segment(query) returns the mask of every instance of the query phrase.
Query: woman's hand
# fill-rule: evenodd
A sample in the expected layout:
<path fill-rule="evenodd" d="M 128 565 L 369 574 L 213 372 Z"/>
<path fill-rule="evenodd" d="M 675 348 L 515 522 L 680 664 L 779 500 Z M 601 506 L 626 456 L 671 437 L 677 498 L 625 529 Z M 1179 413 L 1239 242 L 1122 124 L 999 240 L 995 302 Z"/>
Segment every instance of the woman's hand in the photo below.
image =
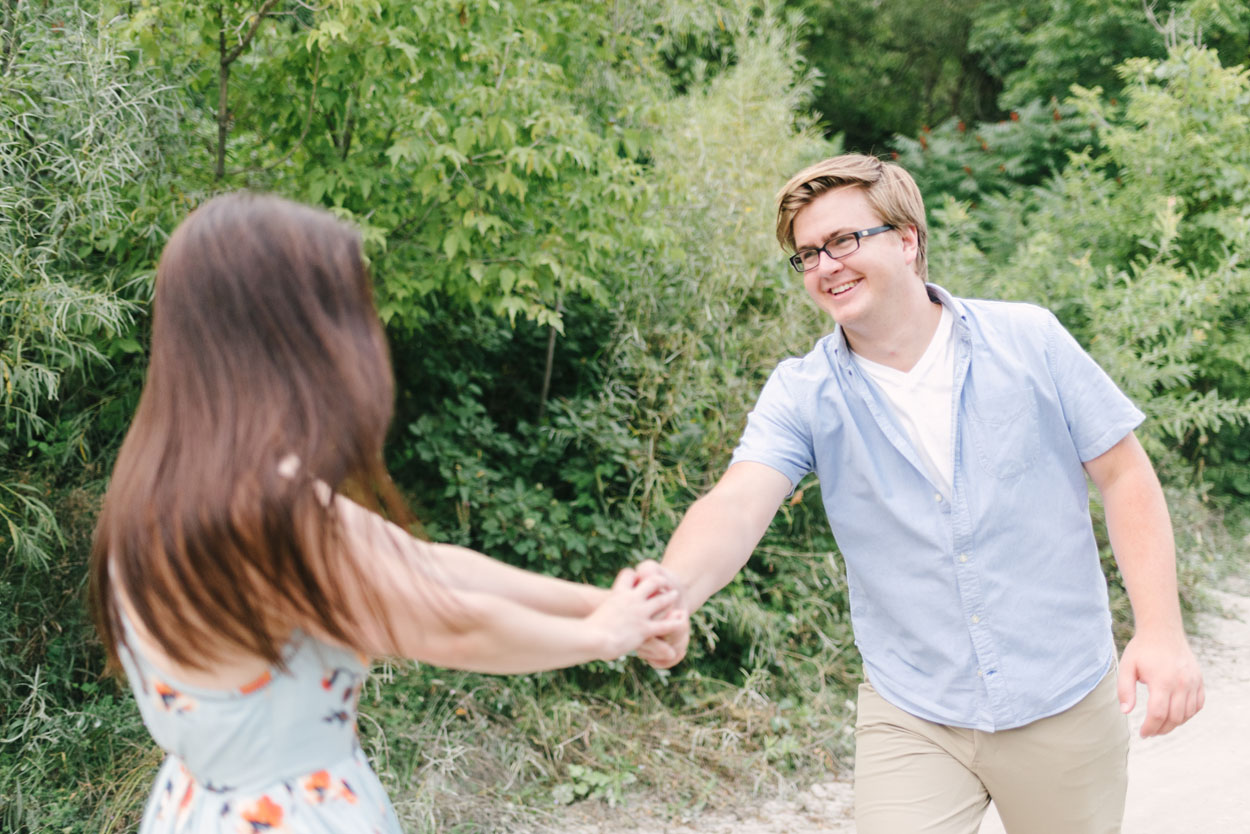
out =
<path fill-rule="evenodd" d="M 585 620 L 587 625 L 598 632 L 603 648 L 599 659 L 614 660 L 636 650 L 644 643 L 653 638 L 661 638 L 682 628 L 687 620 L 686 611 L 673 607 L 679 598 L 679 592 L 670 586 L 667 578 L 661 575 L 639 578 L 634 570 L 628 568 L 620 572 L 613 584 L 609 596 Z"/>
<path fill-rule="evenodd" d="M 661 636 L 648 640 L 638 651 L 638 657 L 657 669 L 668 669 L 674 666 L 685 657 L 689 645 L 690 633 L 689 608 L 686 603 L 681 584 L 676 577 L 653 560 L 645 560 L 638 565 L 635 572 L 637 581 L 653 576 L 657 576 L 665 580 L 667 586 L 676 590 L 678 595 L 672 604 L 674 611 L 678 611 L 682 618 L 676 627 Z"/>

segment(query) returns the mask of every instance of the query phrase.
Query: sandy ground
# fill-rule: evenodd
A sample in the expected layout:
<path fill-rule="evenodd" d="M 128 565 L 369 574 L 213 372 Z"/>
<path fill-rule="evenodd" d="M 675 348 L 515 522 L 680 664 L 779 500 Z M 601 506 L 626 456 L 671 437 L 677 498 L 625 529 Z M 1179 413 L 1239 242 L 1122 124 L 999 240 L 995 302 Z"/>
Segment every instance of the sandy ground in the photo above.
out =
<path fill-rule="evenodd" d="M 1136 734 L 1145 715 L 1146 689 L 1140 686 L 1137 707 L 1130 717 L 1133 729 L 1124 834 L 1177 834 L 1185 831 L 1206 834 L 1250 834 L 1250 581 L 1243 577 L 1232 592 L 1212 592 L 1224 615 L 1200 615 L 1194 646 L 1202 663 L 1206 688 L 1206 706 L 1194 719 L 1167 736 L 1143 740 Z M 571 834 L 853 834 L 852 791 L 850 781 L 831 781 L 815 785 L 790 799 L 757 801 L 736 811 L 704 815 L 686 823 L 619 817 L 612 821 L 563 829 Z M 980 834 L 1003 834 L 1004 830 L 991 804 Z"/>

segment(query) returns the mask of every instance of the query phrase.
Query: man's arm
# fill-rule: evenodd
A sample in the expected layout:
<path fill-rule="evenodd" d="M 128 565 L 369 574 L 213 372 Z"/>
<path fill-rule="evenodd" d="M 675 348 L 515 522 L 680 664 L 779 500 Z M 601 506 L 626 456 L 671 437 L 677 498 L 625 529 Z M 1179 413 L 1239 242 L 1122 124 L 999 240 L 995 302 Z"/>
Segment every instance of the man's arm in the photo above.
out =
<path fill-rule="evenodd" d="M 1132 432 L 1104 454 L 1085 463 L 1085 468 L 1102 495 L 1110 540 L 1131 604 L 1136 629 L 1121 658 L 1118 686 L 1122 709 L 1128 713 L 1134 706 L 1137 681 L 1147 684 L 1149 695 L 1146 717 L 1141 729 L 1141 737 L 1165 734 L 1189 719 L 1203 707 L 1204 695 L 1202 676 L 1185 634 L 1178 599 L 1173 532 L 1163 493 L 1150 461 Z"/>
<path fill-rule="evenodd" d="M 691 614 L 713 594 L 725 586 L 741 569 L 766 531 L 782 501 L 792 488 L 789 478 L 769 466 L 754 462 L 739 462 L 731 466 L 712 489 L 690 507 L 668 544 L 661 565 L 644 563 L 638 567 L 639 577 L 645 577 L 656 571 L 665 573 L 670 583 L 682 593 L 674 605 Z M 684 630 L 673 632 L 662 638 L 675 650 L 675 655 L 650 651 L 647 645 L 637 653 L 657 668 L 670 668 L 684 657 L 689 639 L 688 623 Z"/>

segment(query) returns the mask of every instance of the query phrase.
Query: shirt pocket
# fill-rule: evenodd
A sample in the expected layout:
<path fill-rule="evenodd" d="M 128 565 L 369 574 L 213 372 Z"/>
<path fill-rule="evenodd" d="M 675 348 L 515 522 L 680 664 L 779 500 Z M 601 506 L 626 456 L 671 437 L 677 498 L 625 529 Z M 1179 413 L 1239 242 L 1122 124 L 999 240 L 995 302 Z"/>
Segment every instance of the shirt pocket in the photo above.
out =
<path fill-rule="evenodd" d="M 979 463 L 987 473 L 1001 479 L 1013 479 L 1024 473 L 1037 459 L 1040 453 L 1040 433 L 1036 395 L 1030 387 L 974 400 L 968 410 L 967 419 L 973 444 Z"/>

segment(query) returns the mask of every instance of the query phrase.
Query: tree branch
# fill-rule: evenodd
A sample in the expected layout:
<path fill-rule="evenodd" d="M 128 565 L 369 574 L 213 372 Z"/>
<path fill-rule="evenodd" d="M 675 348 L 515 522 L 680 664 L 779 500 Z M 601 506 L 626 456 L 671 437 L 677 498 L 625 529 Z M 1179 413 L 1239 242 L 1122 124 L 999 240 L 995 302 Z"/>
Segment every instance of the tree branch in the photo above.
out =
<path fill-rule="evenodd" d="M 346 161 L 353 136 L 355 121 L 354 107 L 356 95 L 356 89 L 354 86 L 349 93 L 345 107 L 343 131 L 340 140 L 340 158 Z"/>
<path fill-rule="evenodd" d="M 412 227 L 422 225 L 438 204 L 436 201 L 432 201 L 427 207 L 425 213 L 418 218 L 414 216 L 396 226 L 387 236 L 388 239 L 395 239 Z"/>
<path fill-rule="evenodd" d="M 319 84 L 319 76 L 320 50 L 318 49 L 315 59 L 312 88 L 309 99 L 305 122 L 301 134 L 283 158 L 267 166 L 240 169 L 230 172 L 231 176 L 247 173 L 267 172 L 289 161 L 295 152 L 302 146 L 310 130 L 312 116 Z"/>
<path fill-rule="evenodd" d="M 546 359 L 544 377 L 540 397 L 537 422 L 541 423 L 544 417 L 549 396 L 553 369 L 554 352 L 557 336 L 557 330 L 555 325 L 550 325 L 548 342 L 546 352 Z M 555 313 L 559 316 L 563 311 L 562 301 L 558 301 Z"/>
<path fill-rule="evenodd" d="M 229 131 L 228 96 L 228 86 L 230 61 L 226 60 L 226 35 L 224 15 L 224 3 L 220 0 L 217 4 L 219 31 L 219 87 L 217 120 L 218 124 L 218 135 L 215 166 L 215 180 L 222 180 L 225 175 L 225 146 Z"/>
<path fill-rule="evenodd" d="M 239 44 L 227 51 L 224 3 L 219 0 L 217 7 L 219 30 L 219 57 L 218 136 L 215 175 L 216 180 L 225 178 L 225 158 L 226 144 L 229 132 L 228 87 L 230 67 L 248 46 L 256 34 L 262 22 L 278 0 L 266 0 L 253 17 L 251 26 Z"/>
<path fill-rule="evenodd" d="M 224 66 L 234 62 L 246 48 L 256 34 L 261 23 L 278 0 L 265 0 L 259 11 L 255 13 L 251 27 L 238 45 L 228 53 L 223 52 L 221 61 Z M 224 28 L 223 30 L 223 45 L 224 43 Z"/>

